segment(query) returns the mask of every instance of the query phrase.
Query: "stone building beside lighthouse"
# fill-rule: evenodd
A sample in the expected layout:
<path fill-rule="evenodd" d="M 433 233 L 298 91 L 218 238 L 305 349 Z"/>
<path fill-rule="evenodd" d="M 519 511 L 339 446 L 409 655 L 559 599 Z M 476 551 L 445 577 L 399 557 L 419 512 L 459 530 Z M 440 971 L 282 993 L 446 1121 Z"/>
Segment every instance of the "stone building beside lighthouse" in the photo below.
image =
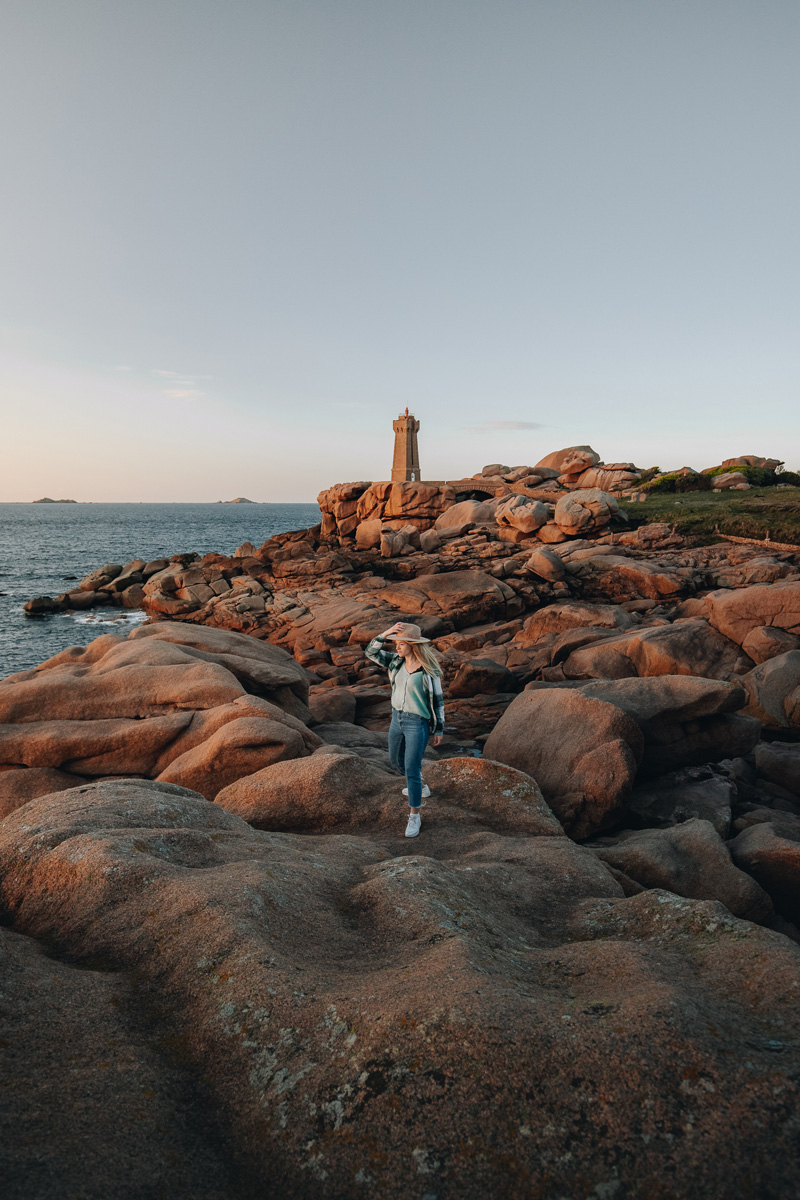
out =
<path fill-rule="evenodd" d="M 391 478 L 392 482 L 403 481 L 421 481 L 417 435 L 421 424 L 407 409 L 393 423 L 395 438 Z"/>

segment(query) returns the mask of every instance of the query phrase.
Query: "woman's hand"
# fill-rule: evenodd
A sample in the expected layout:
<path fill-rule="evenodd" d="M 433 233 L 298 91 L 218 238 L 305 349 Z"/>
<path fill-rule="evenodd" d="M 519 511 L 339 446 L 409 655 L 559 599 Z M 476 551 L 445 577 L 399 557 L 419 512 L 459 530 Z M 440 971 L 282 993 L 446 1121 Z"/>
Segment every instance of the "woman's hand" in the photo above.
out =
<path fill-rule="evenodd" d="M 443 739 L 441 735 L 435 735 L 433 741 L 434 746 L 440 745 Z"/>
<path fill-rule="evenodd" d="M 403 624 L 402 622 L 397 622 L 385 631 L 381 636 L 381 637 L 385 638 L 393 634 L 397 634 L 402 632 Z"/>

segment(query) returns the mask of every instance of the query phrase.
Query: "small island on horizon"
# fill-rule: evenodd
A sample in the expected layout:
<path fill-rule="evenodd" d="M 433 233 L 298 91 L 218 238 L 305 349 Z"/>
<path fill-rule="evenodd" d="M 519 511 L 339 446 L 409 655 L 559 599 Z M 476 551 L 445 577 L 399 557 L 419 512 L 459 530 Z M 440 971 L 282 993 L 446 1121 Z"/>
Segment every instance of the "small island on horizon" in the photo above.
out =
<path fill-rule="evenodd" d="M 78 503 L 75 499 L 58 499 L 58 500 L 48 497 L 44 497 L 31 502 L 35 504 L 54 504 L 58 503 L 65 504 L 74 504 Z"/>
<path fill-rule="evenodd" d="M 217 503 L 234 504 L 254 504 L 259 503 L 244 497 L 238 497 L 232 500 L 224 501 L 221 500 Z"/>

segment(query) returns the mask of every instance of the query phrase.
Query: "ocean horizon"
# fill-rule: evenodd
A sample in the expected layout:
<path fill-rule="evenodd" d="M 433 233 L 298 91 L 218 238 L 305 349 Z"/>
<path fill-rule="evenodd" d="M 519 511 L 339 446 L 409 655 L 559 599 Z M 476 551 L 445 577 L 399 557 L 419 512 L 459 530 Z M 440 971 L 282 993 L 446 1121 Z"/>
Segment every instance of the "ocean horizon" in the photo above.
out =
<path fill-rule="evenodd" d="M 43 595 L 54 596 L 70 589 L 83 577 L 105 563 L 124 563 L 137 558 L 153 559 L 186 552 L 230 554 L 246 540 L 257 546 L 275 534 L 318 524 L 321 514 L 316 503 L 153 502 L 149 501 L 104 502 L 95 501 L 39 503 L 32 501 L 8 501 L 0 503 L 0 677 L 33 667 L 69 646 L 86 644 L 102 633 L 114 631 L 125 633 L 146 619 L 140 610 L 102 609 L 32 618 L 25 616 L 23 606 L 28 599 Z"/>
<path fill-rule="evenodd" d="M 70 498 L 58 499 L 41 498 L 36 500 L 12 500 L 0 501 L 0 508 L 6 505 L 39 505 L 44 504 L 51 505 L 96 505 L 100 504 L 109 505 L 171 505 L 175 506 L 188 505 L 201 506 L 235 505 L 239 507 L 243 505 L 254 506 L 309 505 L 316 506 L 316 501 L 288 501 L 276 502 L 247 500 L 241 501 L 232 500 L 228 501 L 165 501 L 143 500 L 116 501 L 96 500 L 74 500 Z"/>

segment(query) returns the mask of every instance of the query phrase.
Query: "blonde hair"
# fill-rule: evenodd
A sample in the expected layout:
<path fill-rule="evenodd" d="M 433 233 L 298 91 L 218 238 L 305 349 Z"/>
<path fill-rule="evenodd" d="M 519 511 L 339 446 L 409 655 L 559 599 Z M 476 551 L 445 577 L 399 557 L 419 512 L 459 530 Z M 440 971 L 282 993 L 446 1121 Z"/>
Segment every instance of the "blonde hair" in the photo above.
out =
<path fill-rule="evenodd" d="M 415 656 L 421 664 L 427 674 L 441 677 L 442 673 L 440 664 L 437 655 L 429 643 L 418 643 L 413 645 L 414 652 Z"/>

